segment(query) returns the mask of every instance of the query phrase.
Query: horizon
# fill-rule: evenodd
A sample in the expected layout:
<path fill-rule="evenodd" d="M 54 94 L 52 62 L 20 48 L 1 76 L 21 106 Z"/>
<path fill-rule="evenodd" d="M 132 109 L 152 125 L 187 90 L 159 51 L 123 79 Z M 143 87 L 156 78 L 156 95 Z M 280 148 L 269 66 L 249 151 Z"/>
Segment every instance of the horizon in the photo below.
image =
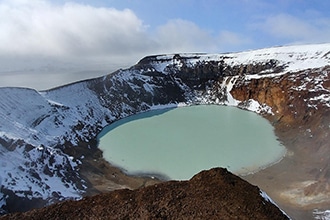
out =
<path fill-rule="evenodd" d="M 124 0 L 120 1 L 110 0 L 106 1 L 96 0 L 36 0 L 32 1 L 24 0 L 1 0 L 0 5 L 1 26 L 0 37 L 1 41 L 0 50 L 0 87 L 15 86 L 33 88 L 39 90 L 48 89 L 77 81 L 109 74 L 120 68 L 128 68 L 136 63 L 145 56 L 163 54 L 188 53 L 227 53 L 248 51 L 272 47 L 277 47 L 295 45 L 329 43 L 330 35 L 330 17 L 327 12 L 330 2 L 321 2 L 297 0 L 279 0 L 271 3 L 264 0 L 241 0 L 223 1 L 209 0 L 201 2 L 196 0 L 191 1 L 183 0 L 153 3 L 151 0 L 141 1 Z"/>

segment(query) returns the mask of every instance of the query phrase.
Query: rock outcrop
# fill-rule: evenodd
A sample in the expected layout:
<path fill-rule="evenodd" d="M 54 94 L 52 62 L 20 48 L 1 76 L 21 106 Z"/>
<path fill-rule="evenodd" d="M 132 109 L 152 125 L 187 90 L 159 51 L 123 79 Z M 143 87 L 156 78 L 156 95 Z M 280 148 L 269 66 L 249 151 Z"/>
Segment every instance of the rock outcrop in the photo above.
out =
<path fill-rule="evenodd" d="M 124 189 L 91 197 L 86 197 L 79 201 L 68 201 L 60 203 L 40 209 L 36 209 L 25 213 L 10 214 L 1 218 L 0 219 L 278 219 L 289 219 L 279 208 L 274 205 L 264 192 L 260 191 L 258 187 L 251 185 L 245 181 L 227 171 L 226 169 L 215 168 L 208 171 L 203 171 L 192 178 L 188 181 L 170 181 L 135 190 Z"/>

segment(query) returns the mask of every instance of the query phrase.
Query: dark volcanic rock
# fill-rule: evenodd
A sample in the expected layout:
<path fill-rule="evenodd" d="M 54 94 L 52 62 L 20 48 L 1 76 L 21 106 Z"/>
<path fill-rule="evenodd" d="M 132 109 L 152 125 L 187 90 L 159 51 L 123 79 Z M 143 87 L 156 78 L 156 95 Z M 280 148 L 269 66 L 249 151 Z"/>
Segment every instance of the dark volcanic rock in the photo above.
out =
<path fill-rule="evenodd" d="M 127 189 L 114 191 L 109 193 L 85 198 L 79 201 L 68 201 L 60 203 L 41 209 L 37 209 L 24 213 L 9 214 L 0 219 L 105 219 L 279 219 L 288 219 L 288 217 L 282 213 L 280 209 L 263 197 L 258 187 L 252 185 L 222 168 L 215 168 L 208 171 L 204 171 L 194 176 L 190 181 L 171 181 L 131 191 Z"/>

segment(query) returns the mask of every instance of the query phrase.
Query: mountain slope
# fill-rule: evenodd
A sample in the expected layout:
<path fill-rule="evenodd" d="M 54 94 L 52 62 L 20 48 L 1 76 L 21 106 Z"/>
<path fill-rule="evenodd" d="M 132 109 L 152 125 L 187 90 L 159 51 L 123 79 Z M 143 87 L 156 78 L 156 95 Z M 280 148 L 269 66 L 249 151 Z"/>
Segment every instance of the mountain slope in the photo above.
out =
<path fill-rule="evenodd" d="M 288 219 L 288 217 L 277 208 L 269 199 L 265 193 L 224 169 L 217 168 L 202 172 L 196 175 L 190 181 L 172 181 L 159 184 L 132 191 L 126 189 L 112 192 L 91 197 L 87 197 L 79 201 L 69 201 L 61 203 L 38 210 L 6 216 L 2 219 L 73 219 L 77 218 L 82 219 L 279 219 Z"/>
<path fill-rule="evenodd" d="M 277 134 L 286 145 L 293 145 L 291 151 L 307 153 L 313 161 L 318 161 L 322 171 L 316 173 L 314 165 L 305 166 L 317 183 L 322 182 L 322 188 L 317 184 L 308 186 L 310 194 L 319 193 L 321 189 L 326 189 L 330 177 L 329 150 L 328 138 L 330 121 L 329 117 L 330 97 L 330 44 L 271 48 L 238 53 L 218 54 L 181 54 L 150 56 L 143 59 L 133 67 L 115 72 L 109 75 L 91 80 L 83 81 L 41 92 L 29 89 L 17 88 L 0 88 L 0 179 L 1 185 L 0 202 L 3 212 L 20 211 L 42 206 L 67 199 L 77 199 L 94 190 L 95 185 L 88 174 L 93 171 L 104 172 L 92 164 L 101 158 L 101 154 L 97 147 L 97 134 L 108 124 L 127 116 L 156 108 L 164 108 L 170 106 L 202 104 L 222 104 L 236 106 L 262 114 L 274 124 Z"/>

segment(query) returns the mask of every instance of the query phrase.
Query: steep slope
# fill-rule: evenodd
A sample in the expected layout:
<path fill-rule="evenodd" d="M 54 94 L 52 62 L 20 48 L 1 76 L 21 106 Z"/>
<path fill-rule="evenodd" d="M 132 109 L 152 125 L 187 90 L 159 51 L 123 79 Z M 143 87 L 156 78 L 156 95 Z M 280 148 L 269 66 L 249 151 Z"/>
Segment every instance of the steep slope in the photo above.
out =
<path fill-rule="evenodd" d="M 309 177 L 289 181 L 312 181 L 303 188 L 302 196 L 313 195 L 320 199 L 312 200 L 307 204 L 317 204 L 322 201 L 328 202 L 330 171 L 329 144 L 330 108 L 330 44 L 271 48 L 231 54 L 181 54 L 150 56 L 143 59 L 133 67 L 115 72 L 107 76 L 80 82 L 41 92 L 29 89 L 15 88 L 0 88 L 0 180 L 1 184 L 0 195 L 0 206 L 3 212 L 9 212 L 27 210 L 67 199 L 78 199 L 87 194 L 91 194 L 99 190 L 92 176 L 97 175 L 101 180 L 114 185 L 112 189 L 123 187 L 135 188 L 145 184 L 145 180 L 138 181 L 131 185 L 127 183 L 129 177 L 122 175 L 120 179 L 112 177 L 112 168 L 102 160 L 102 155 L 97 146 L 97 134 L 108 124 L 127 116 L 156 108 L 163 108 L 171 106 L 202 104 L 221 104 L 237 106 L 263 115 L 273 124 L 279 137 L 294 155 L 293 159 L 296 164 L 301 163 L 303 171 Z M 293 171 L 297 166 L 290 165 Z"/>
<path fill-rule="evenodd" d="M 265 193 L 224 169 L 217 168 L 197 174 L 189 181 L 171 181 L 155 185 L 132 191 L 126 189 L 112 192 L 91 197 L 87 197 L 79 201 L 69 201 L 61 203 L 38 210 L 34 210 L 26 213 L 19 213 L 6 216 L 2 219 L 112 219 L 279 219 L 288 219 L 288 217 L 277 208 L 269 199 Z"/>

